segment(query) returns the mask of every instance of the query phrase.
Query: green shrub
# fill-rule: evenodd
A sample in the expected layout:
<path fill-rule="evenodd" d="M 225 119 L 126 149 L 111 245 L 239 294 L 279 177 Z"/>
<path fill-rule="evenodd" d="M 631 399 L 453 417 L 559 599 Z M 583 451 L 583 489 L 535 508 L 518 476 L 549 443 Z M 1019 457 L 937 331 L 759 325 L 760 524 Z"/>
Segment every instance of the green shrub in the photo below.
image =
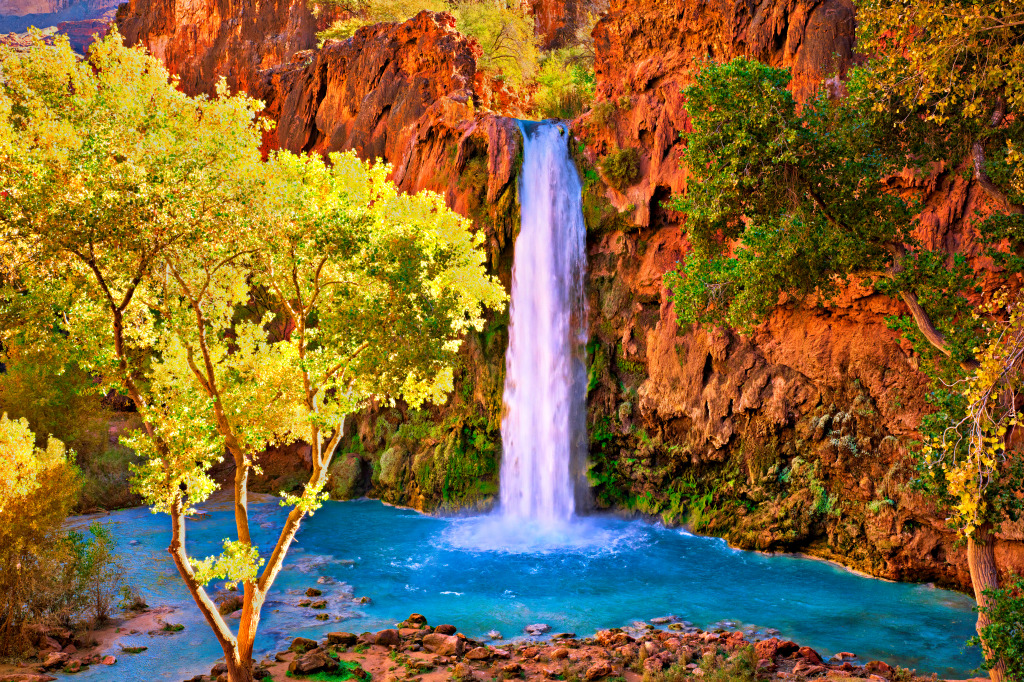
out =
<path fill-rule="evenodd" d="M 1007 580 L 1007 586 L 1000 589 L 985 590 L 985 594 L 989 599 L 988 606 L 977 609 L 990 618 L 990 624 L 980 630 L 981 638 L 975 637 L 970 640 L 971 646 L 980 646 L 982 637 L 988 649 L 982 668 L 989 671 L 1001 658 L 1006 666 L 1006 681 L 1011 682 L 1024 682 L 1024 576 L 1014 575 Z"/>
<path fill-rule="evenodd" d="M 624 148 L 612 152 L 601 161 L 600 166 L 602 174 L 608 183 L 620 191 L 624 190 L 636 182 L 639 176 L 639 155 L 636 149 L 630 148 Z"/>

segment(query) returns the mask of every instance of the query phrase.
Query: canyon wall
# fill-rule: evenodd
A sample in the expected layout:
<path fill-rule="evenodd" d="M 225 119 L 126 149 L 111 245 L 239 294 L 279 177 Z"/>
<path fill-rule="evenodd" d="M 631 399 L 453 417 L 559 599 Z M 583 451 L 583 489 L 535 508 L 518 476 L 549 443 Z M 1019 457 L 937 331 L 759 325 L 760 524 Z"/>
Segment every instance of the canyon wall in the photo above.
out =
<path fill-rule="evenodd" d="M 853 60 L 854 8 L 842 0 L 761 0 L 757 2 L 658 0 L 614 0 L 594 30 L 598 97 L 594 108 L 573 122 L 573 149 L 585 186 L 592 337 L 588 350 L 591 473 L 596 505 L 678 522 L 686 518 L 697 530 L 722 535 L 740 547 L 776 551 L 806 551 L 888 578 L 968 585 L 965 557 L 934 505 L 907 485 L 914 473 L 908 448 L 926 406 L 927 382 L 910 347 L 884 325 L 884 315 L 903 313 L 901 306 L 872 290 L 852 288 L 827 309 L 808 301 L 783 301 L 768 322 L 747 338 L 722 329 L 680 328 L 661 277 L 687 253 L 684 218 L 661 205 L 687 185 L 680 135 L 688 126 L 681 91 L 698 61 L 747 55 L 792 70 L 794 95 L 803 100 Z M 130 0 L 117 19 L 128 42 L 144 44 L 180 76 L 183 90 L 210 93 L 219 77 L 265 101 L 278 126 L 266 143 L 296 151 L 354 150 L 364 158 L 382 158 L 393 165 L 392 177 L 405 191 L 436 190 L 486 233 L 491 267 L 508 283 L 517 218 L 518 129 L 504 114 L 519 113 L 516 98 L 476 70 L 477 49 L 445 14 L 422 13 L 408 22 L 363 28 L 352 39 L 316 46 L 316 35 L 331 19 L 299 0 Z M 419 413 L 397 407 L 369 409 L 356 419 L 332 473 L 332 493 L 339 497 L 369 494 L 426 510 L 489 505 L 496 491 L 507 318 L 499 315 L 467 340 L 457 389 L 446 406 Z M 979 188 L 949 169 L 927 181 L 921 235 L 925 243 L 967 253 L 984 269 L 967 220 L 975 209 L 986 210 Z M 626 147 L 638 151 L 640 171 L 633 185 L 617 190 L 600 175 L 599 160 Z M 997 547 L 1001 566 L 1024 571 L 1024 531 L 1008 524 Z M 296 481 L 291 452 L 265 455 L 270 490 Z M 556 24 L 560 3 L 537 3 L 538 24 Z"/>

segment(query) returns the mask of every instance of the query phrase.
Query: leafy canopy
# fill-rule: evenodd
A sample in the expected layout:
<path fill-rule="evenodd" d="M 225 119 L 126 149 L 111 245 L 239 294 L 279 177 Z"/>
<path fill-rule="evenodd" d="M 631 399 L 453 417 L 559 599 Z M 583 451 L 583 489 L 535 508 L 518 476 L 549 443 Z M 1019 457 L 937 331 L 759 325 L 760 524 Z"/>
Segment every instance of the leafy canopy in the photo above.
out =
<path fill-rule="evenodd" d="M 1021 122 L 1007 115 L 1024 105 L 1024 7 L 1010 0 L 869 0 L 858 8 L 858 41 L 864 53 L 874 55 L 871 68 L 876 111 L 892 110 L 897 116 L 893 124 L 902 131 L 918 130 L 923 123 L 931 128 L 935 143 L 946 147 L 944 157 L 954 163 L 971 154 L 976 175 L 991 174 L 992 181 L 981 177 L 987 191 L 1014 195 L 1002 199 L 1019 206 L 1024 195 L 1024 162 L 1019 145 Z"/>
<path fill-rule="evenodd" d="M 919 349 L 945 360 L 948 371 L 973 363 L 971 349 L 978 334 L 967 298 L 974 285 L 964 258 L 926 249 L 915 234 L 917 203 L 912 193 L 899 190 L 899 178 L 925 176 L 937 167 L 923 153 L 927 145 L 906 143 L 905 131 L 895 126 L 895 113 L 874 106 L 875 90 L 870 70 L 853 70 L 841 97 L 830 97 L 826 88 L 799 108 L 788 90 L 789 72 L 742 58 L 726 64 L 705 64 L 685 93 L 693 131 L 687 135 L 686 165 L 692 175 L 685 195 L 674 197 L 674 208 L 687 213 L 686 229 L 693 249 L 680 269 L 667 275 L 681 322 L 724 323 L 742 330 L 763 321 L 783 297 L 813 297 L 825 305 L 845 286 L 859 281 L 905 301 L 912 315 L 892 322 L 919 341 Z"/>
<path fill-rule="evenodd" d="M 0 53 L 5 78 L 0 88 L 0 242 L 6 245 L 1 303 L 19 346 L 51 353 L 57 363 L 73 362 L 96 375 L 98 389 L 119 388 L 136 404 L 144 426 L 126 441 L 142 458 L 135 470 L 135 487 L 150 506 L 172 517 L 171 553 L 182 576 L 224 648 L 230 667 L 249 665 L 260 608 L 303 517 L 320 506 L 329 465 L 342 436 L 346 416 L 371 401 L 443 402 L 452 387 L 453 368 L 464 333 L 483 327 L 484 308 L 501 309 L 506 297 L 498 280 L 486 274 L 480 236 L 436 194 L 403 195 L 388 181 L 389 167 L 362 162 L 351 153 L 331 155 L 330 160 L 279 152 L 262 161 L 259 104 L 243 95 L 191 98 L 177 92 L 162 66 L 139 50 L 125 48 L 116 32 L 95 45 L 87 61 L 78 62 L 65 40 L 49 47 L 39 41 L 28 54 Z M 299 440 L 311 446 L 313 470 L 302 492 L 281 499 L 292 508 L 272 550 L 262 552 L 251 542 L 246 485 L 263 449 Z M 222 555 L 194 560 L 186 554 L 185 515 L 216 488 L 208 469 L 226 453 L 234 460 L 235 539 L 226 539 Z M 216 576 L 243 583 L 246 605 L 236 638 L 207 596 L 203 586 Z"/>

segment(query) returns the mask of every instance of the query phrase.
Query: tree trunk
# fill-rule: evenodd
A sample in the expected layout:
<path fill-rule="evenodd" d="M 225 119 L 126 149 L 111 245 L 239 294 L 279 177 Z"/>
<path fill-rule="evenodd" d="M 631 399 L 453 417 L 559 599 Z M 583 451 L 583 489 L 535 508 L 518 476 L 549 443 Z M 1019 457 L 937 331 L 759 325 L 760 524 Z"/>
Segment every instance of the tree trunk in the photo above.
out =
<path fill-rule="evenodd" d="M 235 658 L 227 657 L 227 662 L 229 682 L 256 682 L 253 673 L 253 666 L 251 658 Z"/>
<path fill-rule="evenodd" d="M 994 553 L 995 540 L 991 524 L 986 523 L 975 531 L 968 539 L 967 555 L 969 569 L 976 600 L 980 610 L 977 622 L 977 630 L 982 640 L 982 647 L 987 661 L 991 659 L 991 651 L 985 643 L 981 631 L 992 622 L 984 610 L 988 605 L 988 598 L 983 592 L 1000 587 Z M 1005 682 L 1005 662 L 1000 659 L 989 671 L 991 682 Z"/>

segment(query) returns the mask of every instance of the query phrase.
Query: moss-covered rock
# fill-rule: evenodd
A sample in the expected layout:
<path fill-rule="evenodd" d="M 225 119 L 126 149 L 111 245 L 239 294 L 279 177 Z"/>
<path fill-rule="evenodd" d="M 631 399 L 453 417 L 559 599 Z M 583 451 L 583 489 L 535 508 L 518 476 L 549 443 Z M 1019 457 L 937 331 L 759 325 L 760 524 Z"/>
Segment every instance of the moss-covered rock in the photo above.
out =
<path fill-rule="evenodd" d="M 365 463 L 361 457 L 352 453 L 346 453 L 335 456 L 334 460 L 328 470 L 328 479 L 326 489 L 332 500 L 348 500 L 360 496 L 365 472 Z"/>

